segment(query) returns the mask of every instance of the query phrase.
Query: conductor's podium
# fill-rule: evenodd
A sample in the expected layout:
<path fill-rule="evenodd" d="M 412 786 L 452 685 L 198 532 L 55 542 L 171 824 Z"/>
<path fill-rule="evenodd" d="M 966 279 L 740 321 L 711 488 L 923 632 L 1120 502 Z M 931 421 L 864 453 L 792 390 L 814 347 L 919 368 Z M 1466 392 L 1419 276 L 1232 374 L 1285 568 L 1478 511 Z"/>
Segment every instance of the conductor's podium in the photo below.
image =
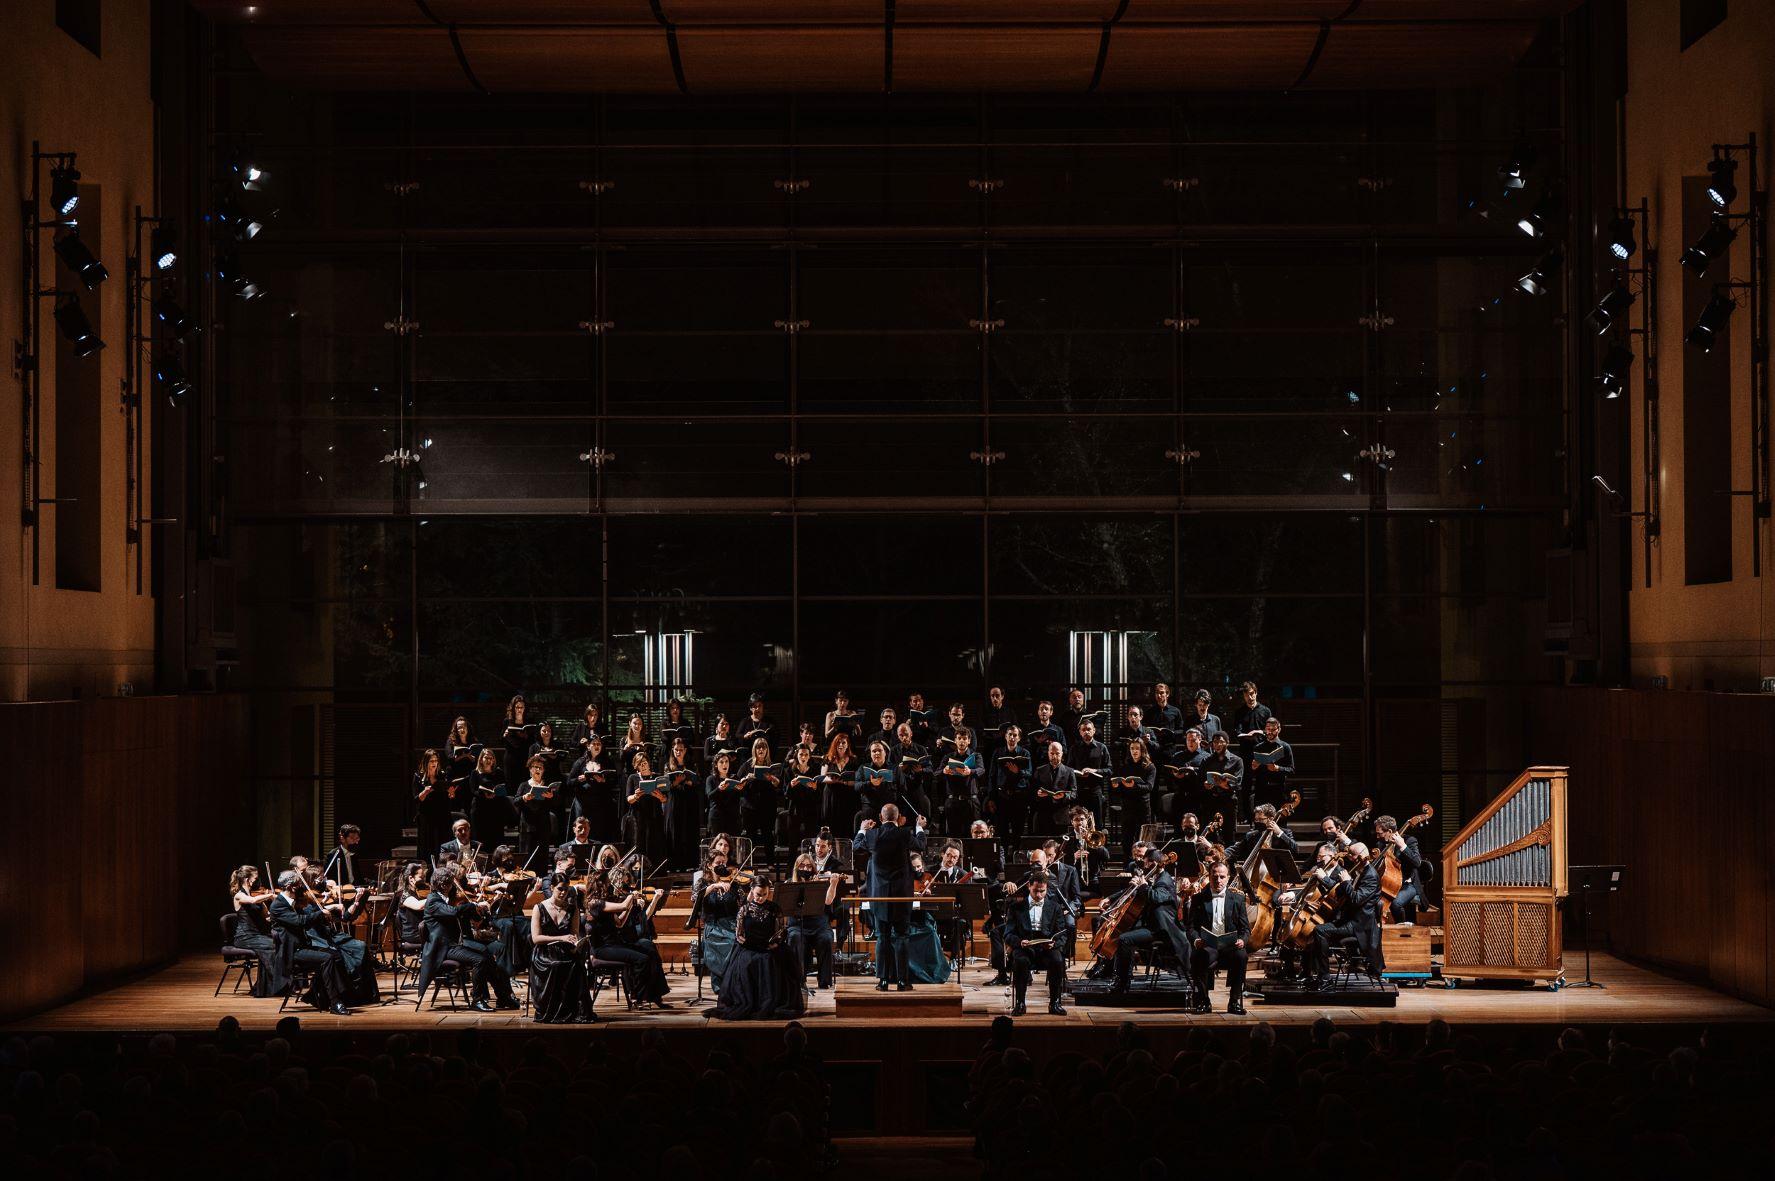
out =
<path fill-rule="evenodd" d="M 841 1018 L 887 1019 L 904 1018 L 921 1020 L 963 1017 L 963 989 L 957 981 L 940 984 L 917 984 L 908 993 L 891 988 L 887 991 L 877 991 L 874 977 L 846 977 L 837 979 L 835 997 L 836 1015 Z"/>

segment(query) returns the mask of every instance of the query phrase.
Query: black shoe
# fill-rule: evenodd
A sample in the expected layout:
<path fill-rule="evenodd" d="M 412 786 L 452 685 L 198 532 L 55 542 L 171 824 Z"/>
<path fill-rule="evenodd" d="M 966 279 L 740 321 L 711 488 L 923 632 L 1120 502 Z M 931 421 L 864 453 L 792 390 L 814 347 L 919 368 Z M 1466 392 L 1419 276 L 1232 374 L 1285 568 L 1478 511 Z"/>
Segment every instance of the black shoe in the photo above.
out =
<path fill-rule="evenodd" d="M 513 1011 L 521 1009 L 521 1004 L 513 997 L 506 997 L 501 999 L 497 1002 L 496 1009 L 504 1011 Z"/>
<path fill-rule="evenodd" d="M 1062 1004 L 1058 1001 L 1051 1001 L 1048 1006 L 1048 1013 L 1057 1016 L 1062 1016 L 1066 1015 L 1066 1011 Z"/>
<path fill-rule="evenodd" d="M 889 986 L 888 982 L 884 980 L 880 980 L 875 986 L 876 990 L 885 992 L 889 990 Z"/>
<path fill-rule="evenodd" d="M 1246 1009 L 1241 999 L 1234 999 L 1228 1002 L 1226 1011 L 1230 1014 L 1237 1015 L 1246 1015 Z"/>
<path fill-rule="evenodd" d="M 1331 991 L 1331 981 L 1325 976 L 1315 976 L 1308 979 L 1306 987 L 1308 992 L 1319 993 Z"/>
<path fill-rule="evenodd" d="M 1026 1013 L 1026 1006 L 1022 1000 L 1018 1000 L 1012 1005 L 1011 1014 L 1014 1017 L 1023 1017 Z"/>
<path fill-rule="evenodd" d="M 496 1011 L 493 1005 L 485 1000 L 476 1000 L 471 1003 L 470 1008 L 474 1011 L 486 1013 L 490 1013 Z"/>
<path fill-rule="evenodd" d="M 1130 991 L 1129 983 L 1124 981 L 1116 981 L 1108 991 L 1108 995 L 1114 997 L 1120 997 L 1128 995 Z"/>
<path fill-rule="evenodd" d="M 329 1010 L 334 1015 L 343 1017 L 350 1015 L 350 1009 L 343 1003 L 334 1003 Z"/>
<path fill-rule="evenodd" d="M 909 982 L 902 981 L 897 986 L 897 990 L 901 992 L 908 992 L 913 991 L 913 985 Z"/>
<path fill-rule="evenodd" d="M 1198 1015 L 1203 1015 L 1210 1014 L 1212 1011 L 1210 1002 L 1205 998 L 1200 998 L 1193 1003 L 1192 1008 L 1192 1012 Z"/>
<path fill-rule="evenodd" d="M 986 987 L 1002 987 L 1010 983 L 1011 979 L 1007 973 L 1000 971 L 992 978 L 987 983 Z"/>

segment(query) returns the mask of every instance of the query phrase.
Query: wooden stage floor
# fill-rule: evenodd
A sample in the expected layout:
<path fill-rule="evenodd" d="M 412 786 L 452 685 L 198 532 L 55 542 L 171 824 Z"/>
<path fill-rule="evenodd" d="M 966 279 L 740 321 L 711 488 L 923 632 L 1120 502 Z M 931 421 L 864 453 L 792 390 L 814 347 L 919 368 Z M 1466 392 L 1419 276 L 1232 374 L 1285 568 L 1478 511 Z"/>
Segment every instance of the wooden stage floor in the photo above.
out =
<path fill-rule="evenodd" d="M 1280 1025 L 1307 1025 L 1323 1015 L 1343 1024 L 1423 1023 L 1439 1016 L 1455 1024 L 1761 1023 L 1775 1021 L 1775 1011 L 1633 966 L 1604 954 L 1593 958 L 1593 978 L 1607 985 L 1602 989 L 1489 987 L 1471 983 L 1402 988 L 1396 1008 L 1341 1007 L 1336 1004 L 1274 1006 L 1250 1000 L 1245 1018 L 1223 1013 L 1224 994 L 1217 990 L 1213 1016 L 1192 1017 L 1176 1009 L 1090 1008 L 1069 1004 L 1064 1018 L 1046 1015 L 1046 987 L 1040 980 L 1030 988 L 1030 1023 L 1041 1027 L 1111 1028 L 1131 1018 L 1145 1025 L 1248 1025 L 1261 1020 Z M 97 993 L 8 1025 L 8 1030 L 211 1030 L 222 1016 L 235 1015 L 246 1028 L 270 1028 L 279 1018 L 278 1002 L 227 993 L 212 998 L 220 963 L 213 955 L 193 955 L 141 979 Z M 583 1030 L 600 1026 L 542 1026 L 511 1012 L 487 1014 L 443 1009 L 415 1011 L 410 1000 L 363 1010 L 346 1019 L 292 1005 L 306 1028 L 344 1028 L 357 1031 L 478 1027 L 488 1030 Z M 959 1018 L 884 1019 L 872 1022 L 836 1016 L 832 991 L 815 991 L 805 1020 L 812 1026 L 977 1026 L 1007 1011 L 1006 989 L 984 987 L 991 971 L 970 966 L 963 973 L 963 1015 Z M 634 1030 L 650 1024 L 670 1029 L 734 1026 L 710 1018 L 708 1005 L 685 1007 L 696 991 L 693 977 L 673 975 L 672 1010 L 660 1013 L 629 1013 L 610 992 L 599 1003 L 599 1015 L 611 1025 Z"/>

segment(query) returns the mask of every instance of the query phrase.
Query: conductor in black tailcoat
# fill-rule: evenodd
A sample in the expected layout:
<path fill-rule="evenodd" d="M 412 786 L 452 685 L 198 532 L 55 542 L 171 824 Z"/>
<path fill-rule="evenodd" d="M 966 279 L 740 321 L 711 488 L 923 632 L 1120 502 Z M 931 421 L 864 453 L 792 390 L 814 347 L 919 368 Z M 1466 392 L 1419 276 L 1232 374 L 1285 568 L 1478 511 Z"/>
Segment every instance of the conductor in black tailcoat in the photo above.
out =
<path fill-rule="evenodd" d="M 879 822 L 865 818 L 855 840 L 855 849 L 869 854 L 866 888 L 870 897 L 909 898 L 914 889 L 910 859 L 913 851 L 922 852 L 926 846 L 925 818 L 920 815 L 912 826 L 893 803 L 882 807 Z M 912 907 L 909 902 L 871 903 L 877 934 L 877 990 L 886 991 L 892 981 L 902 991 L 911 991 L 905 947 Z"/>

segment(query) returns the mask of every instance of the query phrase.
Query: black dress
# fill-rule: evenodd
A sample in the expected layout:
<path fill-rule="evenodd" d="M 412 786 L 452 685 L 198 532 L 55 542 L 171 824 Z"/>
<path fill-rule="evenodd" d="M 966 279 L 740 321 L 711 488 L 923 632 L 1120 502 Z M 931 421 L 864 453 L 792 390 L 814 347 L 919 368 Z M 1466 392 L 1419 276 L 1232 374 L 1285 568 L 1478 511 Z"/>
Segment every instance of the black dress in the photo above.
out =
<path fill-rule="evenodd" d="M 596 960 L 622 965 L 625 975 L 625 987 L 631 999 L 643 1002 L 662 1002 L 670 989 L 657 950 L 644 929 L 641 908 L 637 904 L 626 926 L 619 927 L 614 913 L 601 910 L 591 916 L 590 934 Z"/>
<path fill-rule="evenodd" d="M 232 945 L 255 953 L 258 964 L 258 971 L 252 985 L 252 995 L 256 997 L 279 996 L 288 985 L 282 976 L 269 920 L 265 905 L 257 903 L 241 903 L 235 910 L 234 932 L 231 938 Z"/>
<path fill-rule="evenodd" d="M 738 941 L 723 978 L 713 1015 L 726 1020 L 785 1020 L 799 1017 L 806 1011 L 802 975 L 794 947 L 787 941 L 777 939 L 780 911 L 774 902 L 754 903 L 748 900 L 740 905 L 737 921 Z"/>
<path fill-rule="evenodd" d="M 587 968 L 588 949 L 582 945 L 546 942 L 535 945 L 530 959 L 530 994 L 535 1021 L 546 1023 L 582 1023 L 596 1020 L 590 995 Z M 557 920 L 547 905 L 538 904 L 540 930 L 544 936 L 566 935 L 572 931 L 572 912 Z"/>

